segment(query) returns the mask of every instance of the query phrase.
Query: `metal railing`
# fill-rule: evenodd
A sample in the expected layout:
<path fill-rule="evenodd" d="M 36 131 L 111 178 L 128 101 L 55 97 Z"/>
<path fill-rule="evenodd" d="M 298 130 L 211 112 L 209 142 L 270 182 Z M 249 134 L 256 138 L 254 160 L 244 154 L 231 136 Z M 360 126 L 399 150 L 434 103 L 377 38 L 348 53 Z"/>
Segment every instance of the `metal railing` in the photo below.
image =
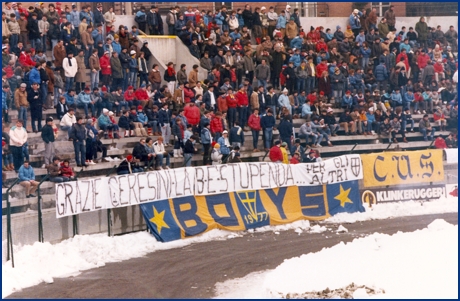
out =
<path fill-rule="evenodd" d="M 78 235 L 78 224 L 77 215 L 72 215 L 72 221 L 73 237 L 76 235 Z M 75 179 L 77 182 L 79 175 L 83 172 L 84 168 L 81 168 L 79 172 L 75 175 Z"/>
<path fill-rule="evenodd" d="M 349 152 L 349 154 L 352 154 L 354 150 L 358 145 L 358 143 L 355 143 L 355 144 Z"/>
<path fill-rule="evenodd" d="M 109 209 L 107 209 L 107 213 L 108 231 L 108 236 L 110 237 L 112 236 L 112 232 L 111 229 L 113 225 L 112 222 L 112 211 L 109 207 Z M 108 177 L 117 167 L 117 165 L 115 165 L 107 172 L 106 177 Z"/>
<path fill-rule="evenodd" d="M 41 187 L 42 183 L 48 179 L 49 178 L 49 174 L 46 175 L 46 176 L 42 178 L 42 179 L 39 183 L 37 190 L 38 206 L 38 241 L 42 243 L 44 242 L 43 226 L 42 209 L 42 204 Z"/>
<path fill-rule="evenodd" d="M 14 267 L 14 263 L 13 244 L 12 236 L 11 217 L 11 205 L 9 199 L 9 193 L 14 186 L 20 181 L 18 177 L 6 191 L 7 211 L 7 262 L 11 257 L 12 265 L 13 269 Z"/>

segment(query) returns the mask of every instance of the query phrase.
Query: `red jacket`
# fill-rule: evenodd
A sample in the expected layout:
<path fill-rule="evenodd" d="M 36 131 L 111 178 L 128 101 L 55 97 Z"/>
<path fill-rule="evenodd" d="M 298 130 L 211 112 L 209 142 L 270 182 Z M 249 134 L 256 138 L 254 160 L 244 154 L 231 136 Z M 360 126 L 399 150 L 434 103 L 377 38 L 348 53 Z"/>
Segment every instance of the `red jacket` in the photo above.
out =
<path fill-rule="evenodd" d="M 401 53 L 397 55 L 396 59 L 396 63 L 399 63 L 401 59 L 402 56 L 404 58 L 404 62 L 406 70 L 407 73 L 409 69 L 410 68 L 407 54 L 406 54 Z"/>
<path fill-rule="evenodd" d="M 211 119 L 210 125 L 211 133 L 213 134 L 218 133 L 222 133 L 223 131 L 223 126 L 221 118 L 217 118 L 215 117 Z"/>
<path fill-rule="evenodd" d="M 310 105 L 310 106 L 314 106 L 313 105 L 316 101 L 317 100 L 317 96 L 312 94 L 309 94 L 307 97 L 308 101 L 309 99 Z"/>
<path fill-rule="evenodd" d="M 124 92 L 124 99 L 129 102 L 133 101 L 135 98 L 135 92 L 131 93 L 130 94 L 128 89 L 127 91 Z"/>
<path fill-rule="evenodd" d="M 186 103 L 190 103 L 192 98 L 196 97 L 195 96 L 194 92 L 192 91 L 194 90 L 186 87 L 185 86 L 183 90 L 184 98 L 184 102 Z"/>
<path fill-rule="evenodd" d="M 301 162 L 296 158 L 296 157 L 292 157 L 290 161 L 290 164 L 297 164 Z"/>
<path fill-rule="evenodd" d="M 322 49 L 327 52 L 328 52 L 328 47 L 326 43 L 324 42 L 318 42 L 316 45 L 316 51 L 318 52 L 322 51 L 320 50 Z"/>
<path fill-rule="evenodd" d="M 261 129 L 260 119 L 260 115 L 256 117 L 254 114 L 251 114 L 248 121 L 248 124 L 251 129 L 256 131 L 260 131 Z"/>
<path fill-rule="evenodd" d="M 283 73 L 284 69 L 288 68 L 283 66 L 279 76 L 280 78 L 280 85 L 283 86 L 285 85 L 286 81 L 286 77 Z"/>
<path fill-rule="evenodd" d="M 238 91 L 236 94 L 237 104 L 238 102 L 238 107 L 243 106 L 248 106 L 249 103 L 247 93 L 245 92 Z"/>
<path fill-rule="evenodd" d="M 230 94 L 232 95 L 228 95 L 226 98 L 228 108 L 236 108 L 238 103 L 238 101 L 235 96 L 236 95 Z"/>
<path fill-rule="evenodd" d="M 186 117 L 188 125 L 189 124 L 194 125 L 198 125 L 200 121 L 200 111 L 198 107 L 194 106 L 186 105 L 184 109 L 184 116 Z"/>
<path fill-rule="evenodd" d="M 141 101 L 145 100 L 145 101 L 149 99 L 147 91 L 143 89 L 140 88 L 136 90 L 134 94 L 137 100 Z"/>
<path fill-rule="evenodd" d="M 423 55 L 425 56 L 419 55 L 417 59 L 418 67 L 422 69 L 426 67 L 428 60 L 430 60 L 430 58 L 427 54 Z"/>
<path fill-rule="evenodd" d="M 100 59 L 101 74 L 104 75 L 111 75 L 112 73 L 111 67 L 110 60 L 106 55 L 103 55 Z"/>
<path fill-rule="evenodd" d="M 26 54 L 24 50 L 23 52 L 21 52 L 19 59 L 19 63 L 24 67 L 28 66 L 31 67 L 35 67 L 36 64 L 29 55 Z"/>
<path fill-rule="evenodd" d="M 217 106 L 219 111 L 223 113 L 227 112 L 228 111 L 227 98 L 222 96 L 219 96 L 217 100 Z"/>
<path fill-rule="evenodd" d="M 316 77 L 319 78 L 320 78 L 322 74 L 324 71 L 328 71 L 328 67 L 327 64 L 326 64 L 321 63 L 317 65 L 316 70 Z"/>
<path fill-rule="evenodd" d="M 272 162 L 280 161 L 281 163 L 283 160 L 283 156 L 280 147 L 279 147 L 276 145 L 272 147 L 269 152 L 269 157 Z"/>
<path fill-rule="evenodd" d="M 437 138 L 434 143 L 435 147 L 438 149 L 446 149 L 447 147 L 447 146 L 444 139 L 440 138 L 441 139 Z"/>
<path fill-rule="evenodd" d="M 70 177 L 74 176 L 74 173 L 71 166 L 70 165 L 67 167 L 64 166 L 64 163 L 61 163 L 61 167 L 60 168 L 61 172 L 61 176 L 66 177 Z"/>
<path fill-rule="evenodd" d="M 444 72 L 444 67 L 442 63 L 436 63 L 433 65 L 435 73 L 440 73 Z"/>

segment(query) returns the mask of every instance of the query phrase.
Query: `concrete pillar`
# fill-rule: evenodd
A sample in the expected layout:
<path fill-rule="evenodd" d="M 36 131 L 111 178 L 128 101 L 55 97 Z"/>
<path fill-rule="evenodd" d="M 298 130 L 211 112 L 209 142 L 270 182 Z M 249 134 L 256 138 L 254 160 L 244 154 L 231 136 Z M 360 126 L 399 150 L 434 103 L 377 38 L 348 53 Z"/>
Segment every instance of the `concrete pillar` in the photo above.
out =
<path fill-rule="evenodd" d="M 125 4 L 125 14 L 127 15 L 131 15 L 133 14 L 132 7 L 132 2 L 127 2 L 123 3 Z"/>

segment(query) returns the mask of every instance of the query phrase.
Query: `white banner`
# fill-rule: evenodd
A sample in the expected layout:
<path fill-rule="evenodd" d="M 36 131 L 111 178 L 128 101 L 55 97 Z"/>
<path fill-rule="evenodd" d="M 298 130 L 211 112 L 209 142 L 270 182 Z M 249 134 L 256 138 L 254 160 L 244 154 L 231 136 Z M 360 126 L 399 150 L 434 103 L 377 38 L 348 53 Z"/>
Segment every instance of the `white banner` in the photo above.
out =
<path fill-rule="evenodd" d="M 458 163 L 458 149 L 456 148 L 450 148 L 448 149 L 444 149 L 446 155 L 446 159 L 447 163 Z"/>
<path fill-rule="evenodd" d="M 293 165 L 267 162 L 242 163 L 180 168 L 125 175 L 118 175 L 56 184 L 56 214 L 57 218 L 91 211 L 135 205 L 158 200 L 197 195 L 209 195 L 248 190 L 256 190 L 288 186 L 310 186 L 328 184 L 362 179 L 363 175 L 360 156 L 356 154 L 337 157 L 320 162 Z"/>

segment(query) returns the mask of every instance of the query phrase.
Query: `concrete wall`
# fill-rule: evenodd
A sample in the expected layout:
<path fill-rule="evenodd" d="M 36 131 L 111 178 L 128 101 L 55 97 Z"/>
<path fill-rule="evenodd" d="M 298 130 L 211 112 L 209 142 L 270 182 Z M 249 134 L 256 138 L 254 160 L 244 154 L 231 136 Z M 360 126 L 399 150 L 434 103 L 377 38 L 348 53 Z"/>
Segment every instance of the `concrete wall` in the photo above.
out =
<path fill-rule="evenodd" d="M 323 26 L 325 28 L 330 28 L 334 33 L 337 25 L 341 26 L 343 32 L 348 24 L 348 18 L 340 17 L 301 17 L 300 20 L 302 26 L 305 32 L 308 32 L 311 25 L 315 28 L 319 26 Z M 449 26 L 453 25 L 457 31 L 458 29 L 458 17 L 452 16 L 447 17 L 426 17 L 426 21 L 429 27 L 434 27 L 441 24 L 443 32 L 448 31 Z M 396 26 L 397 30 L 401 30 L 402 26 L 406 26 L 407 30 L 411 26 L 415 28 L 415 24 L 419 21 L 419 17 L 396 17 Z"/>

